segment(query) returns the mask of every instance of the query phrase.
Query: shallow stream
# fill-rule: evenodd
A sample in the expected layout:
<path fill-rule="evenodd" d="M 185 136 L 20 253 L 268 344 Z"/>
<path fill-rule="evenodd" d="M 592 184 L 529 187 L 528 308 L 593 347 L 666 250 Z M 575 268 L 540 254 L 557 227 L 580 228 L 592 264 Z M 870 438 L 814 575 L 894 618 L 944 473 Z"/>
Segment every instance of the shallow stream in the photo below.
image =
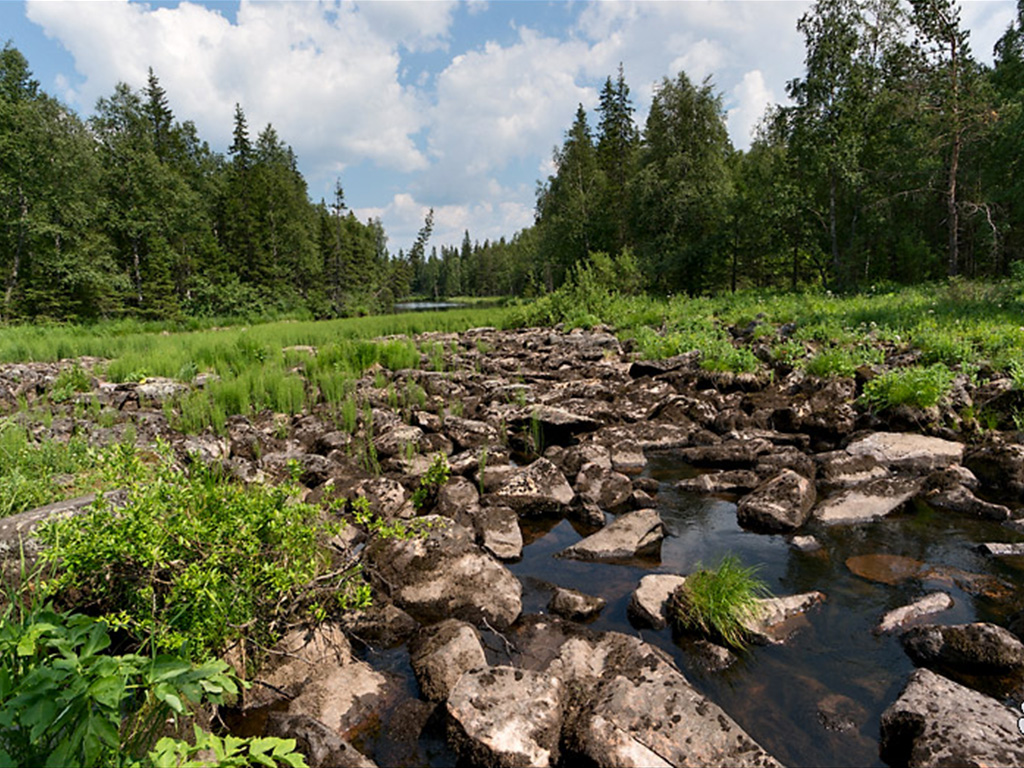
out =
<path fill-rule="evenodd" d="M 509 566 L 523 584 L 523 613 L 545 612 L 555 584 L 605 598 L 608 604 L 589 627 L 639 635 L 669 652 L 693 684 L 735 719 L 761 745 L 787 766 L 882 766 L 878 753 L 880 715 L 896 698 L 913 667 L 895 635 L 877 635 L 872 631 L 884 613 L 939 589 L 952 595 L 954 607 L 928 620 L 946 624 L 985 620 L 1005 625 L 1006 616 L 1024 603 L 1024 563 L 988 557 L 971 548 L 980 541 L 1017 541 L 1020 537 L 999 524 L 936 511 L 922 504 L 878 522 L 858 526 L 810 527 L 801 533 L 813 534 L 823 546 L 818 552 L 801 552 L 782 536 L 749 533 L 737 526 L 734 502 L 678 492 L 674 483 L 697 472 L 668 453 L 651 458 L 644 474 L 659 480 L 658 509 L 670 533 L 662 545 L 660 561 L 632 565 L 588 563 L 557 558 L 555 554 L 582 537 L 568 520 L 531 521 L 524 530 L 525 549 L 522 560 Z M 651 572 L 687 574 L 702 565 L 713 566 L 726 554 L 736 554 L 745 566 L 759 565 L 759 576 L 777 596 L 820 589 L 828 598 L 795 623 L 796 633 L 782 646 L 754 646 L 725 672 L 705 673 L 670 629 L 657 631 L 633 629 L 626 616 L 627 603 L 641 576 Z M 389 725 L 360 745 L 382 765 L 453 765 L 454 759 L 437 728 L 427 730 L 416 748 L 398 745 Z M 852 574 L 845 564 L 849 557 L 884 553 L 908 556 L 931 566 L 926 575 L 889 585 Z M 369 661 L 398 675 L 414 696 L 417 688 L 404 647 L 366 656 Z M 502 639 L 485 634 L 493 664 L 502 662 Z M 998 600 L 984 595 L 993 584 L 1004 593 Z M 979 574 L 989 583 L 980 585 L 967 574 Z M 1014 708 L 1021 702 L 1007 699 Z"/>

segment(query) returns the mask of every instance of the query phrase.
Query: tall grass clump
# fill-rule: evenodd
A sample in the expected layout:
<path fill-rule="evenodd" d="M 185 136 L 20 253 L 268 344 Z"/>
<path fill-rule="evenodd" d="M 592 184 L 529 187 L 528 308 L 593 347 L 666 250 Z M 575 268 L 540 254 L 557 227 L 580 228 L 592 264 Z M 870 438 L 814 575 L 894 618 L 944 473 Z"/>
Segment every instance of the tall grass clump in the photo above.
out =
<path fill-rule="evenodd" d="M 757 567 L 744 567 L 737 557 L 729 555 L 723 558 L 715 570 L 700 569 L 687 576 L 685 581 L 672 595 L 669 607 L 670 615 L 675 625 L 684 630 L 696 631 L 740 650 L 748 643 L 749 632 L 747 625 L 758 618 L 761 598 L 771 596 L 766 584 L 756 577 Z"/>
<path fill-rule="evenodd" d="M 916 366 L 888 371 L 866 383 L 862 397 L 864 402 L 873 409 L 878 411 L 902 405 L 923 408 L 935 406 L 951 391 L 955 374 L 940 362 L 927 367 Z"/>

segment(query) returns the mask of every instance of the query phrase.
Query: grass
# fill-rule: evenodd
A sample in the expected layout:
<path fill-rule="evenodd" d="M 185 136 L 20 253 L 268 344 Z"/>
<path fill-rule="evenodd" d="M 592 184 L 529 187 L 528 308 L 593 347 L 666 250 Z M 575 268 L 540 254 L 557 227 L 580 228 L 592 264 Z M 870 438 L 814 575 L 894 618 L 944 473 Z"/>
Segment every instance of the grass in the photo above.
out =
<path fill-rule="evenodd" d="M 925 408 L 937 405 L 951 390 L 955 374 L 941 362 L 928 367 L 916 366 L 888 371 L 866 383 L 864 387 L 863 400 L 872 408 L 879 411 L 902 405 Z"/>
<path fill-rule="evenodd" d="M 740 650 L 746 646 L 748 633 L 745 625 L 758 616 L 760 598 L 771 595 L 766 585 L 756 576 L 757 567 L 744 567 L 735 556 L 725 556 L 715 570 L 700 569 L 686 577 L 685 582 L 671 595 L 670 612 L 674 623 L 682 629 L 696 631 L 722 641 Z"/>

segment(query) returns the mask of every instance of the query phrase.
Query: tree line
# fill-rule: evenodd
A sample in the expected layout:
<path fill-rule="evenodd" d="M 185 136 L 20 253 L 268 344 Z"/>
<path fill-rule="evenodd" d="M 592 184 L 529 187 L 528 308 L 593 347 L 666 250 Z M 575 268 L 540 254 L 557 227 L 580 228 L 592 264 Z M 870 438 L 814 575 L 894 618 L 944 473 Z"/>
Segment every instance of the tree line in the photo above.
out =
<path fill-rule="evenodd" d="M 742 287 L 791 288 L 814 284 L 843 289 L 886 282 L 906 283 L 948 276 L 999 276 L 1024 260 L 1024 0 L 1018 0 L 1016 18 L 996 45 L 992 67 L 976 61 L 954 0 L 819 0 L 797 23 L 806 43 L 805 72 L 787 84 L 791 104 L 769 108 L 748 151 L 735 151 L 727 134 L 722 99 L 709 79 L 695 84 L 683 73 L 660 82 L 642 131 L 636 128 L 630 94 L 622 69 L 602 87 L 595 132 L 582 105 L 554 158 L 555 173 L 539 186 L 531 276 L 548 288 L 556 287 L 592 253 L 628 254 L 649 289 L 698 293 Z"/>
<path fill-rule="evenodd" d="M 94 115 L 86 121 L 40 88 L 22 54 L 9 42 L 0 51 L 0 321 L 38 319 L 83 320 L 129 316 L 143 318 L 293 313 L 324 317 L 382 312 L 423 282 L 437 258 L 423 258 L 432 223 L 432 213 L 408 255 L 391 256 L 380 219 L 360 221 L 346 205 L 340 181 L 330 202 L 312 203 L 295 154 L 270 124 L 254 135 L 241 105 L 235 107 L 232 141 L 226 155 L 213 152 L 192 121 L 177 121 L 157 76 L 150 70 L 146 86 L 137 91 L 122 83 L 97 103 Z M 459 255 L 460 273 L 443 275 L 447 286 L 471 293 L 510 293 L 516 288 L 501 257 L 503 243 L 464 246 Z"/>

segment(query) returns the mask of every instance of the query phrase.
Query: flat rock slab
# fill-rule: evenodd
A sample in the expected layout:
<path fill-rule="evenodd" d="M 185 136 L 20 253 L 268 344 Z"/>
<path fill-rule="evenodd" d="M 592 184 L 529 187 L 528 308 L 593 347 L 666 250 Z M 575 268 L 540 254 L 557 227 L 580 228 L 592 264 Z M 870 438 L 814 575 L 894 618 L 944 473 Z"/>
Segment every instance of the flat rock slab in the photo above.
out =
<path fill-rule="evenodd" d="M 911 622 L 925 616 L 929 616 L 947 610 L 952 607 L 954 603 L 953 598 L 946 592 L 933 592 L 907 605 L 888 612 L 884 615 L 875 629 L 875 633 L 888 633 L 904 627 Z"/>
<path fill-rule="evenodd" d="M 972 690 L 925 669 L 919 669 L 912 674 L 901 695 L 882 715 L 880 752 L 882 759 L 890 765 L 914 768 L 938 768 L 942 766 L 1024 766 L 1024 741 L 1017 727 L 1018 713 L 994 699 Z"/>
<path fill-rule="evenodd" d="M 818 590 L 804 593 L 761 599 L 758 602 L 757 618 L 743 623 L 755 642 L 774 645 L 783 643 L 798 628 L 793 624 L 793 620 L 803 615 L 812 607 L 826 600 L 826 595 Z"/>
<path fill-rule="evenodd" d="M 449 740 L 465 764 L 489 768 L 541 768 L 557 763 L 563 715 L 564 686 L 559 678 L 544 673 L 508 667 L 493 667 L 467 671 L 459 680 L 447 702 Z"/>
<path fill-rule="evenodd" d="M 539 458 L 526 467 L 511 475 L 495 494 L 496 500 L 522 514 L 539 514 L 563 512 L 573 501 L 575 493 L 562 473 L 547 459 Z"/>
<path fill-rule="evenodd" d="M 692 478 L 686 478 L 677 482 L 676 489 L 689 492 L 710 494 L 719 493 L 746 493 L 757 487 L 761 481 L 757 473 L 752 470 L 744 470 L 740 469 L 706 473 Z"/>
<path fill-rule="evenodd" d="M 563 557 L 574 559 L 596 561 L 621 561 L 639 557 L 650 556 L 660 551 L 661 542 L 665 535 L 665 526 L 659 514 L 653 509 L 644 509 L 620 516 L 606 527 L 559 553 Z"/>
<path fill-rule="evenodd" d="M 817 506 L 813 512 L 814 518 L 825 524 L 856 524 L 880 519 L 896 511 L 914 497 L 922 488 L 922 481 L 904 478 L 893 478 L 876 480 L 863 485 L 847 490 L 828 498 Z"/>
<path fill-rule="evenodd" d="M 1024 556 L 1024 542 L 1010 543 L 988 542 L 977 545 L 977 550 L 983 554 L 998 557 L 1011 557 Z"/>
<path fill-rule="evenodd" d="M 642 628 L 648 627 L 657 630 L 665 628 L 668 622 L 667 609 L 668 602 L 673 592 L 685 583 L 685 576 L 669 574 L 648 574 L 642 578 L 631 596 L 627 609 L 627 615 L 633 625 Z"/>
<path fill-rule="evenodd" d="M 416 519 L 426 529 L 426 535 L 403 540 L 393 539 L 377 539 L 366 548 L 364 557 L 379 588 L 389 593 L 395 604 L 421 621 L 433 622 L 456 617 L 474 624 L 486 620 L 498 629 L 505 629 L 517 618 L 522 608 L 522 585 L 514 575 L 474 543 L 473 536 L 466 528 L 442 516 L 428 515 Z"/>
<path fill-rule="evenodd" d="M 877 432 L 848 445 L 846 451 L 852 456 L 868 455 L 874 458 L 878 463 L 891 469 L 919 473 L 925 473 L 961 462 L 964 454 L 964 444 L 933 437 L 909 433 Z"/>
<path fill-rule="evenodd" d="M 36 528 L 44 521 L 83 514 L 96 500 L 95 493 L 84 496 L 57 502 L 9 516 L 0 519 L 0 560 L 11 558 L 18 559 L 22 553 L 29 558 L 34 557 L 42 549 L 42 545 L 34 535 Z M 104 496 L 106 503 L 114 507 L 123 506 L 127 500 L 127 493 L 122 490 L 108 492 Z"/>

